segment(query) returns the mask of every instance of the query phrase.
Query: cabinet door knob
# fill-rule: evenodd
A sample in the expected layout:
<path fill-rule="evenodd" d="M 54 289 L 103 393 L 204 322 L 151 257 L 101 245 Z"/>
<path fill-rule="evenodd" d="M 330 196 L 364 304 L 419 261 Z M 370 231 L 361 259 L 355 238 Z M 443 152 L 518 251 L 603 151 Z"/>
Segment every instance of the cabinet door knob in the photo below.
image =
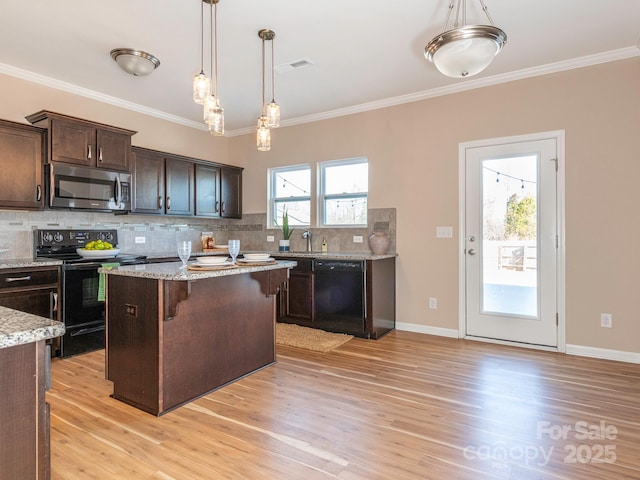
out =
<path fill-rule="evenodd" d="M 158 208 L 163 208 L 163 198 L 164 197 L 160 196 L 158 198 Z"/>
<path fill-rule="evenodd" d="M 37 185 L 36 192 L 36 200 L 39 201 L 42 199 L 42 190 L 41 185 Z"/>
<path fill-rule="evenodd" d="M 221 202 L 221 212 L 224 213 L 225 211 L 225 202 Z"/>
<path fill-rule="evenodd" d="M 88 147 L 88 152 L 87 159 L 90 160 L 92 159 L 92 148 L 90 144 Z"/>
<path fill-rule="evenodd" d="M 101 163 L 103 160 L 103 158 L 102 147 L 99 147 L 98 150 L 98 159 Z"/>
<path fill-rule="evenodd" d="M 166 199 L 166 207 L 168 211 L 171 207 L 171 200 L 169 196 Z"/>
<path fill-rule="evenodd" d="M 219 212 L 220 203 L 221 202 L 217 201 L 215 203 L 215 208 L 214 212 L 216 213 Z"/>

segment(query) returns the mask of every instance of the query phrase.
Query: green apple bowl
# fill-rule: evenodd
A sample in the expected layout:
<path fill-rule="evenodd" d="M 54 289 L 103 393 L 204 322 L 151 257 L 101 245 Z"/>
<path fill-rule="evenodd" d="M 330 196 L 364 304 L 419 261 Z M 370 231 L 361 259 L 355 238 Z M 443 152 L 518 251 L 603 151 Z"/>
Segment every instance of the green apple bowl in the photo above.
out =
<path fill-rule="evenodd" d="M 115 248 L 111 249 L 99 250 L 90 250 L 81 248 L 77 248 L 76 251 L 79 255 L 85 258 L 109 258 L 117 256 L 120 251 L 120 249 Z"/>

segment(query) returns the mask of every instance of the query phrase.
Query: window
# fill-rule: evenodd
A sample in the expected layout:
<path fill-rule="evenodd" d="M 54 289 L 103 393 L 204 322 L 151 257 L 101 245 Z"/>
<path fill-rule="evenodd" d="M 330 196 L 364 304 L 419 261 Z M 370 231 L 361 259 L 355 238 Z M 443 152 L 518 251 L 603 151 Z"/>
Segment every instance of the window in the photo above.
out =
<path fill-rule="evenodd" d="M 269 169 L 269 228 L 279 228 L 282 224 L 282 216 L 285 209 L 288 213 L 290 226 L 367 226 L 368 174 L 368 159 L 363 157 L 323 162 L 319 163 L 317 171 L 318 185 L 316 190 L 316 173 L 309 164 L 274 168 Z"/>
<path fill-rule="evenodd" d="M 320 185 L 319 204 L 320 222 L 321 226 L 367 225 L 368 170 L 368 161 L 365 157 L 345 160 L 322 162 L 319 166 Z"/>
<path fill-rule="evenodd" d="M 309 165 L 300 165 L 288 167 L 270 169 L 270 192 L 271 200 L 270 204 L 271 216 L 270 226 L 276 228 L 282 225 L 282 216 L 285 209 L 287 210 L 289 218 L 289 224 L 292 226 L 307 226 L 311 224 L 311 170 Z"/>

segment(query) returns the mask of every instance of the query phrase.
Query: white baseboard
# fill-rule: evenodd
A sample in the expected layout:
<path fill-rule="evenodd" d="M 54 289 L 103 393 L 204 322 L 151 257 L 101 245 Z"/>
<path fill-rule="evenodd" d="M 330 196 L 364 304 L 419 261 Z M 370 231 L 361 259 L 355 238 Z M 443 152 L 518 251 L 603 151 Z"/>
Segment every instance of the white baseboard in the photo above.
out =
<path fill-rule="evenodd" d="M 578 345 L 574 345 L 566 344 L 566 353 L 572 355 L 603 359 L 640 364 L 640 353 L 598 348 Z"/>
<path fill-rule="evenodd" d="M 565 354 L 580 356 L 618 361 L 630 363 L 640 364 L 640 353 L 622 351 L 577 345 L 566 344 Z M 410 323 L 396 322 L 396 330 L 454 338 L 460 338 L 458 330 L 421 325 Z"/>
<path fill-rule="evenodd" d="M 440 336 L 452 338 L 459 338 L 458 330 L 436 327 L 421 325 L 410 323 L 397 322 L 395 328 L 398 330 Z"/>

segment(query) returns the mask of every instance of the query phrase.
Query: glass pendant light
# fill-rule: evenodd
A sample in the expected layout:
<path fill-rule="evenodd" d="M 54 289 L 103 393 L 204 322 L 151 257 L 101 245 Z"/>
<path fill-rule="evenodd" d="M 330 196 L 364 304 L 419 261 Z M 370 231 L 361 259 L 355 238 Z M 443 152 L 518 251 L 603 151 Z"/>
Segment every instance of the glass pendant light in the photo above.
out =
<path fill-rule="evenodd" d="M 271 135 L 270 130 L 267 125 L 267 117 L 263 115 L 258 118 L 257 137 L 256 136 L 257 149 L 260 151 L 269 151 L 271 147 Z"/>
<path fill-rule="evenodd" d="M 204 2 L 208 0 L 203 0 L 201 4 L 201 69 L 200 73 L 194 76 L 193 85 L 193 99 L 196 104 L 203 105 L 211 89 L 211 83 L 209 77 L 206 76 L 204 72 Z"/>
<path fill-rule="evenodd" d="M 268 118 L 265 113 L 265 40 L 272 39 L 275 34 L 271 30 L 263 29 L 258 32 L 258 34 L 262 41 L 262 69 L 261 92 L 262 96 L 261 111 L 261 115 L 258 120 L 256 140 L 257 148 L 260 151 L 269 151 L 271 147 L 271 135 L 268 120 Z"/>
<path fill-rule="evenodd" d="M 220 0 L 211 0 L 214 5 L 213 10 L 212 35 L 212 50 L 213 54 L 212 65 L 215 67 L 214 74 L 211 75 L 214 80 L 213 90 L 211 94 L 212 100 L 205 105 L 205 121 L 209 127 L 209 132 L 214 135 L 219 136 L 224 135 L 224 109 L 219 105 L 218 88 L 218 63 L 217 40 L 217 4 Z M 208 109 L 206 108 L 208 104 Z"/>
<path fill-rule="evenodd" d="M 274 43 L 275 33 L 271 31 L 270 38 L 266 38 L 271 41 L 271 77 L 272 97 L 272 101 L 268 104 L 267 109 L 267 123 L 270 128 L 278 128 L 280 125 L 280 106 L 276 103 L 275 98 L 275 87 L 274 64 Z"/>

